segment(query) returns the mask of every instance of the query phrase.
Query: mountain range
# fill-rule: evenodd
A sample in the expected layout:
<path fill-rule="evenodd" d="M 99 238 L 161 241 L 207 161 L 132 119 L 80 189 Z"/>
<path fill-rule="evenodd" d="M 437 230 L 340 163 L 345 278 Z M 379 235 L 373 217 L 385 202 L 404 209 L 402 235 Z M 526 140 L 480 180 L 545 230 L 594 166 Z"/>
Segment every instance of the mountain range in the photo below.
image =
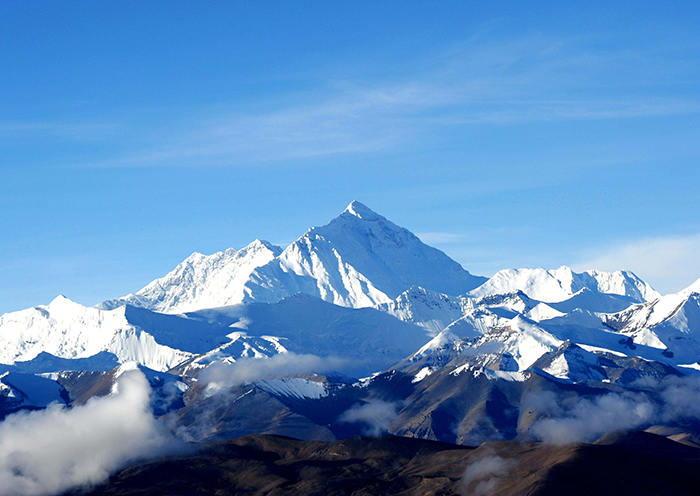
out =
<path fill-rule="evenodd" d="M 154 410 L 189 441 L 210 441 L 263 433 L 329 441 L 359 434 L 388 432 L 397 435 L 464 444 L 513 439 L 546 441 L 553 436 L 552 421 L 575 421 L 581 441 L 596 439 L 600 430 L 666 428 L 697 433 L 699 413 L 689 407 L 670 408 L 666 393 L 669 386 L 688 392 L 686 398 L 700 398 L 695 381 L 700 373 L 700 280 L 682 291 L 662 296 L 632 272 L 575 271 L 568 267 L 501 270 L 489 278 L 474 275 L 444 253 L 355 200 L 328 225 L 312 228 L 284 248 L 257 239 L 240 250 L 229 249 L 210 255 L 192 254 L 170 272 L 133 293 L 89 307 L 59 296 L 49 303 L 0 316 L 0 414 L 7 415 L 18 410 L 43 408 L 53 401 L 72 406 L 106 394 L 126 367 L 139 367 L 152 384 Z M 631 398 L 651 404 L 649 412 L 631 418 L 615 416 L 597 429 L 576 415 L 581 405 L 608 405 L 612 398 L 623 405 Z"/>

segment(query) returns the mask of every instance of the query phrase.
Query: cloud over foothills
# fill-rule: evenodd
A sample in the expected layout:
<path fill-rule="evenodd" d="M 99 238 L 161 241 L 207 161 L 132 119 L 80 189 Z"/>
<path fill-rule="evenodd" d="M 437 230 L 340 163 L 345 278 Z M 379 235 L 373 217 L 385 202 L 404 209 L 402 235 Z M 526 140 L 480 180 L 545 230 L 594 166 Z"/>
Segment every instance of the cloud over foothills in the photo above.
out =
<path fill-rule="evenodd" d="M 202 370 L 198 377 L 199 381 L 206 385 L 206 394 L 211 395 L 221 392 L 233 387 L 263 379 L 270 379 L 292 375 L 316 372 L 333 372 L 349 362 L 343 359 L 331 357 L 321 357 L 310 354 L 298 354 L 289 352 L 275 355 L 266 359 L 244 358 L 230 364 L 226 363 L 216 362 Z"/>
<path fill-rule="evenodd" d="M 494 494 L 493 492 L 499 479 L 507 474 L 508 470 L 516 463 L 514 461 L 505 459 L 495 454 L 485 454 L 479 459 L 469 464 L 466 469 L 460 484 L 461 493 L 465 496 L 484 496 Z"/>
<path fill-rule="evenodd" d="M 112 472 L 130 461 L 175 451 L 182 447 L 152 415 L 149 403 L 150 386 L 142 373 L 135 370 L 125 372 L 118 380 L 112 393 L 105 397 L 94 397 L 83 405 L 67 409 L 54 403 L 45 410 L 9 415 L 0 425 L 0 487 L 5 495 L 46 495 L 58 493 L 71 487 L 101 482 Z"/>
<path fill-rule="evenodd" d="M 574 442 L 592 442 L 606 433 L 644 428 L 652 424 L 700 419 L 700 377 L 695 376 L 679 377 L 669 376 L 659 381 L 655 379 L 647 377 L 638 381 L 639 392 L 610 393 L 592 398 L 573 397 L 569 398 L 562 398 L 549 391 L 530 393 L 523 401 L 522 410 L 532 409 L 543 415 L 531 426 L 529 433 L 537 439 L 554 444 L 564 444 Z"/>
<path fill-rule="evenodd" d="M 676 292 L 695 281 L 700 273 L 700 234 L 693 235 L 643 238 L 620 243 L 601 249 L 596 253 L 592 253 L 582 262 L 575 264 L 576 269 L 588 269 L 592 268 L 605 271 L 625 269 L 633 271 L 651 284 L 662 293 Z"/>
<path fill-rule="evenodd" d="M 388 431 L 391 423 L 398 415 L 399 403 L 395 402 L 388 402 L 376 399 L 372 399 L 365 403 L 355 405 L 341 414 L 337 421 L 347 423 L 360 423 L 366 426 L 363 430 L 364 435 L 377 436 Z"/>
<path fill-rule="evenodd" d="M 593 399 L 577 398 L 563 401 L 550 392 L 532 393 L 526 400 L 523 407 L 547 413 L 550 417 L 540 419 L 533 424 L 530 430 L 534 437 L 545 442 L 555 444 L 563 444 L 577 442 L 590 442 L 609 432 L 638 428 L 651 422 L 658 415 L 655 405 L 642 396 L 633 394 L 607 394 Z"/>

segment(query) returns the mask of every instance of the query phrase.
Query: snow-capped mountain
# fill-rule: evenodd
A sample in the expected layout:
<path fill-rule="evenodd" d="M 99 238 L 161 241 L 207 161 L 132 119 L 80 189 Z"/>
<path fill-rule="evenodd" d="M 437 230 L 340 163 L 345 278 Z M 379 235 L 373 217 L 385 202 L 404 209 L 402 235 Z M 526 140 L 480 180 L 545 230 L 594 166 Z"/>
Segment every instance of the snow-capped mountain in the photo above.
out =
<path fill-rule="evenodd" d="M 269 262 L 281 253 L 282 249 L 267 242 L 257 239 L 240 250 L 229 249 L 209 255 L 194 253 L 182 262 L 172 271 L 163 277 L 155 280 L 136 293 L 101 303 L 100 308 L 111 309 L 127 304 L 166 313 L 181 313 L 200 309 L 231 305 L 243 302 L 246 295 L 244 285 L 256 268 Z"/>
<path fill-rule="evenodd" d="M 626 296 L 637 302 L 649 301 L 661 296 L 651 286 L 629 271 L 604 272 L 593 270 L 577 273 L 567 266 L 563 266 L 557 269 L 549 270 L 541 268 L 505 269 L 498 272 L 482 285 L 470 292 L 471 296 L 483 296 L 495 294 L 503 294 L 520 290 L 532 298 L 544 302 L 559 302 L 570 298 L 583 289 L 587 289 L 599 293 Z"/>
<path fill-rule="evenodd" d="M 681 292 L 662 296 L 631 272 L 575 272 L 570 269 L 504 269 L 488 280 L 471 274 L 445 254 L 422 243 L 417 237 L 356 201 L 326 226 L 312 228 L 283 250 L 259 239 L 240 250 L 228 250 L 210 255 L 193 254 L 169 273 L 134 294 L 108 301 L 97 307 L 86 307 L 60 296 L 50 303 L 0 316 L 0 415 L 21 408 L 42 408 L 52 401 L 73 404 L 107 392 L 122 369 L 137 363 L 155 389 L 154 409 L 161 413 L 180 408 L 177 421 L 195 440 L 266 431 L 302 437 L 330 439 L 362 432 L 339 421 L 344 411 L 359 403 L 390 402 L 396 416 L 386 429 L 397 434 L 461 442 L 526 435 L 538 409 L 523 406 L 530 391 L 543 391 L 557 395 L 597 395 L 639 386 L 640 381 L 697 374 L 700 369 L 700 280 Z M 206 395 L 207 371 L 259 363 L 252 359 L 293 360 L 302 355 L 333 368 L 261 377 L 231 387 L 231 395 Z M 202 434 L 196 422 L 200 415 L 214 416 Z"/>
<path fill-rule="evenodd" d="M 462 294 L 480 285 L 485 279 L 471 274 L 442 252 L 425 244 L 409 231 L 396 225 L 359 202 L 353 200 L 342 214 L 324 226 L 311 229 L 285 249 L 279 257 L 254 271 L 245 286 L 252 300 L 270 302 L 298 292 L 310 294 L 339 305 L 354 307 L 365 307 L 389 302 L 410 287 L 420 286 L 433 291 L 454 295 Z"/>
<path fill-rule="evenodd" d="M 388 303 L 411 286 L 421 286 L 430 290 L 455 295 L 464 293 L 480 285 L 486 279 L 471 274 L 442 252 L 423 243 L 409 231 L 396 225 L 357 201 L 352 201 L 342 214 L 326 225 L 313 228 L 283 250 L 266 242 L 257 240 L 239 251 L 230 249 L 207 256 L 194 253 L 167 275 L 152 282 L 136 293 L 102 303 L 99 307 L 109 309 L 126 303 L 165 313 L 178 313 L 245 302 L 275 302 L 297 293 L 305 293 L 339 305 L 357 308 Z"/>

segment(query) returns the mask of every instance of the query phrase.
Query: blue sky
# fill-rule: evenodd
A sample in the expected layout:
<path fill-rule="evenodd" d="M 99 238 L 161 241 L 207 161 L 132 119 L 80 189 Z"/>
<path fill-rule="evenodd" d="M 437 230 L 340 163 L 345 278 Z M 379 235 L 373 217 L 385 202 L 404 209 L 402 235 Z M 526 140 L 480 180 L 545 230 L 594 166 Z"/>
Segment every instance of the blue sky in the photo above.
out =
<path fill-rule="evenodd" d="M 450 254 L 472 272 L 487 275 L 507 266 L 630 268 L 663 291 L 677 290 L 700 277 L 700 33 L 700 6 L 695 2 L 587 2 L 585 8 L 572 8 L 568 2 L 334 2 L 94 2 L 10 1 L 0 3 L 0 66 L 0 208 L 0 313 L 46 302 L 60 292 L 87 305 L 134 290 L 166 272 L 193 251 L 209 253 L 229 247 L 240 247 L 257 237 L 282 244 L 337 215 L 349 201 L 356 198 Z"/>

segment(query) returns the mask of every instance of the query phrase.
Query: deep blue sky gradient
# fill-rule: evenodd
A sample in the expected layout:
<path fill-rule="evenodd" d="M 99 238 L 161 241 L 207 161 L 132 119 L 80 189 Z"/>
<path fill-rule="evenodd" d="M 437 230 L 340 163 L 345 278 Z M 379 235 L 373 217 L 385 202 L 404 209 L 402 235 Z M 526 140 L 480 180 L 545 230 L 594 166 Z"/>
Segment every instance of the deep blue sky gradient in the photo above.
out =
<path fill-rule="evenodd" d="M 589 2 L 574 8 L 572 2 L 100 2 L 8 1 L 0 3 L 0 209 L 0 313 L 46 302 L 59 293 L 88 305 L 132 291 L 166 272 L 193 251 L 208 252 L 243 246 L 256 237 L 283 244 L 338 214 L 349 201 L 356 198 L 450 254 L 472 272 L 488 275 L 503 267 L 569 265 L 631 268 L 664 291 L 676 290 L 700 276 L 700 193 L 700 5 L 696 2 Z"/>

